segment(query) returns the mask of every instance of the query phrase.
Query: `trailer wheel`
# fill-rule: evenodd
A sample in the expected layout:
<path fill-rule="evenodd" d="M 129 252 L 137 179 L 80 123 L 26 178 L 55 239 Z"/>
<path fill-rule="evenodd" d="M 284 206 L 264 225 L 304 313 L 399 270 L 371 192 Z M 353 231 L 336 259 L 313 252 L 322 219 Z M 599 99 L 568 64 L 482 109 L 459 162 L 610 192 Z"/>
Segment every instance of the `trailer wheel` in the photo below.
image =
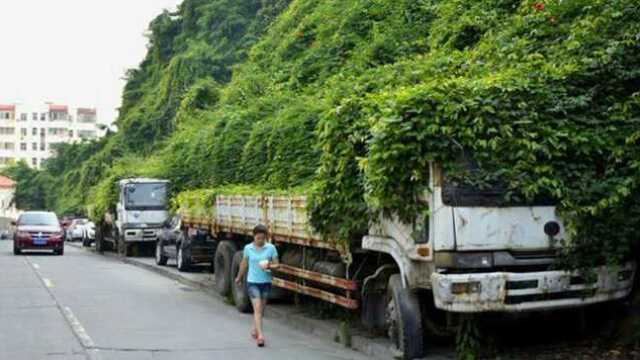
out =
<path fill-rule="evenodd" d="M 227 296 L 231 290 L 231 284 L 233 280 L 231 277 L 231 270 L 233 257 L 237 250 L 237 246 L 231 241 L 222 241 L 218 246 L 214 258 L 215 287 L 218 293 L 223 296 Z"/>
<path fill-rule="evenodd" d="M 242 313 L 249 313 L 252 309 L 252 305 L 246 290 L 246 285 L 247 275 L 246 273 L 242 283 L 238 284 L 234 281 L 232 282 L 231 289 L 232 294 L 236 308 Z M 233 279 L 235 279 L 239 271 L 241 263 L 243 259 L 243 251 L 237 251 L 233 257 L 231 274 Z"/>
<path fill-rule="evenodd" d="M 424 353 L 423 346 L 423 334 L 419 302 L 415 294 L 409 290 L 404 288 L 399 274 L 394 274 L 389 279 L 387 293 L 387 306 L 385 315 L 387 326 L 388 335 L 394 344 L 397 356 L 403 359 L 414 359 L 422 357 Z"/>
<path fill-rule="evenodd" d="M 168 259 L 165 253 L 164 252 L 164 246 L 162 240 L 158 239 L 156 243 L 155 260 L 157 265 L 163 266 L 167 264 Z"/>
<path fill-rule="evenodd" d="M 183 245 L 183 243 L 178 244 L 177 257 L 177 268 L 180 272 L 184 272 L 189 270 L 191 266 L 191 249 Z"/>

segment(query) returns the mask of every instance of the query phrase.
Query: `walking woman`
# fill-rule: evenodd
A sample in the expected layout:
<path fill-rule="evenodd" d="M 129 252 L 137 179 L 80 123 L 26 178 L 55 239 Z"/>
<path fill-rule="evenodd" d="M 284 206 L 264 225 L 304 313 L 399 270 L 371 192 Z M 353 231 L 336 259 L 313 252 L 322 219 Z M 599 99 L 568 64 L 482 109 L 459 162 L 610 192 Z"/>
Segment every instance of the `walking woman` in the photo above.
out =
<path fill-rule="evenodd" d="M 272 279 L 271 270 L 277 268 L 278 264 L 278 254 L 275 246 L 266 242 L 268 230 L 264 225 L 258 225 L 253 229 L 254 241 L 244 247 L 244 252 L 243 259 L 235 281 L 237 284 L 241 284 L 248 270 L 247 283 L 246 285 L 248 294 L 251 300 L 254 312 L 254 322 L 251 334 L 259 347 L 264 347 L 265 341 L 262 326 L 262 322 L 264 311 L 271 288 Z"/>

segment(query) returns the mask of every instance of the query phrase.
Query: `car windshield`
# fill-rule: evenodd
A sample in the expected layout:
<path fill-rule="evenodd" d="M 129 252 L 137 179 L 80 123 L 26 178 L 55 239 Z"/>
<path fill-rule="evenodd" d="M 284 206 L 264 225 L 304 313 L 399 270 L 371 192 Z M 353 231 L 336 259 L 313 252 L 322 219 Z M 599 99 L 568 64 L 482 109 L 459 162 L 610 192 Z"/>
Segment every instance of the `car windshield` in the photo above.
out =
<path fill-rule="evenodd" d="M 167 194 L 166 183 L 146 183 L 144 184 L 128 184 L 125 188 L 125 197 L 127 209 L 156 208 L 162 209 L 166 208 L 167 202 Z"/>
<path fill-rule="evenodd" d="M 36 226 L 34 225 L 49 226 L 55 226 L 59 224 L 56 215 L 52 213 L 26 213 L 21 215 L 18 221 L 18 225 L 31 225 Z"/>

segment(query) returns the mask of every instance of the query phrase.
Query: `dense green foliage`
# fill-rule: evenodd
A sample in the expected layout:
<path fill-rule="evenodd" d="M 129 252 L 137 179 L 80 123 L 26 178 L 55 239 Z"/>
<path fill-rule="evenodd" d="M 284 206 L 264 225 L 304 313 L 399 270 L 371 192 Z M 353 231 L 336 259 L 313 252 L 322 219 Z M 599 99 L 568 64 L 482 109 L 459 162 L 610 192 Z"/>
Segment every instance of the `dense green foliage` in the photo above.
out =
<path fill-rule="evenodd" d="M 313 224 L 325 234 L 347 239 L 363 232 L 374 212 L 395 213 L 408 222 L 427 210 L 418 198 L 428 189 L 428 165 L 433 161 L 446 165 L 452 177 L 476 183 L 498 182 L 508 188 L 508 196 L 529 199 L 540 196 L 555 198 L 574 238 L 572 266 L 583 266 L 603 259 L 620 262 L 637 243 L 640 218 L 640 7 L 635 0 L 530 1 L 526 0 L 357 0 L 349 1 L 185 0 L 176 14 L 164 13 L 150 25 L 150 51 L 140 67 L 129 72 L 116 134 L 95 146 L 96 153 L 84 161 L 70 164 L 65 160 L 48 171 L 59 183 L 55 206 L 60 212 L 91 204 L 97 217 L 113 203 L 114 179 L 135 175 L 164 177 L 173 181 L 175 191 L 243 184 L 261 189 L 306 188 L 312 199 Z M 462 170 L 451 167 L 464 151 L 479 164 L 472 178 Z"/>

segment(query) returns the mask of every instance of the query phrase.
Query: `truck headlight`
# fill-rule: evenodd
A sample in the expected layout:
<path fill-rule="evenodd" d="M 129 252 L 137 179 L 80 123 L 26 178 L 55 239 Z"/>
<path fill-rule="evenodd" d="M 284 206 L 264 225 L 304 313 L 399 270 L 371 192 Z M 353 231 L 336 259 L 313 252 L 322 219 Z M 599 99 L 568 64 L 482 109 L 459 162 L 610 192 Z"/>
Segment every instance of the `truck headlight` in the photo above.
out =
<path fill-rule="evenodd" d="M 451 293 L 456 295 L 467 294 L 480 293 L 481 291 L 481 286 L 480 282 L 469 282 L 465 283 L 452 283 L 451 286 Z"/>
<path fill-rule="evenodd" d="M 437 267 L 442 268 L 465 269 L 474 269 L 489 268 L 493 267 L 494 262 L 492 253 L 464 253 L 444 252 L 435 254 L 435 263 Z"/>

